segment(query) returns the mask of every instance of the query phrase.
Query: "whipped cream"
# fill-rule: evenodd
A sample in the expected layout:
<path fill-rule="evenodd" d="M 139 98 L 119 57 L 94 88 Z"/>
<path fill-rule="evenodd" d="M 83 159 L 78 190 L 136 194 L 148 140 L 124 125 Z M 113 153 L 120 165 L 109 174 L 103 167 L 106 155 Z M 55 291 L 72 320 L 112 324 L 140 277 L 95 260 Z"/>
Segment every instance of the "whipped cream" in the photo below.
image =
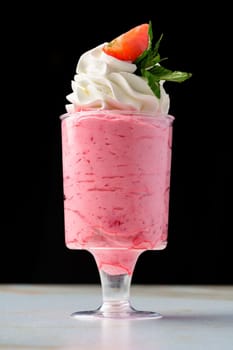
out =
<path fill-rule="evenodd" d="M 156 97 L 150 88 L 145 78 L 134 74 L 137 68 L 135 64 L 117 59 L 104 53 L 102 49 L 105 44 L 101 44 L 95 48 L 88 51 L 81 56 L 77 65 L 76 74 L 72 83 L 72 93 L 66 97 L 71 104 L 66 105 L 67 112 L 74 112 L 83 109 L 105 109 L 134 110 L 142 112 L 160 114 L 167 114 L 169 109 L 170 101 L 169 97 L 163 87 L 163 81 L 160 82 L 161 86 L 161 94 L 160 99 Z"/>

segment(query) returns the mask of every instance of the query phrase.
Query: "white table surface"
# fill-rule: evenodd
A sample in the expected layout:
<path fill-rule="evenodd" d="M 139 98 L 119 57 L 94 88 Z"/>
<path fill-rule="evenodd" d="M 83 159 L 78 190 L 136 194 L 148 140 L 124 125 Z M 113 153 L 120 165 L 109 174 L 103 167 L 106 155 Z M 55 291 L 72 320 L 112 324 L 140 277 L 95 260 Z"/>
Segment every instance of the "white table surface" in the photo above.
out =
<path fill-rule="evenodd" d="M 134 307 L 138 309 L 147 309 L 160 312 L 165 317 L 155 320 L 135 320 L 131 321 L 121 320 L 77 320 L 70 317 L 71 313 L 78 310 L 94 309 L 99 306 L 101 299 L 100 285 L 0 285 L 0 349 L 23 350 L 37 350 L 58 349 L 66 350 L 91 349 L 122 350 L 126 349 L 141 350 L 151 349 L 158 350 L 176 349 L 183 350 L 201 349 L 206 350 L 229 350 L 233 349 L 233 286 L 146 286 L 132 285 L 131 292 L 131 300 Z"/>

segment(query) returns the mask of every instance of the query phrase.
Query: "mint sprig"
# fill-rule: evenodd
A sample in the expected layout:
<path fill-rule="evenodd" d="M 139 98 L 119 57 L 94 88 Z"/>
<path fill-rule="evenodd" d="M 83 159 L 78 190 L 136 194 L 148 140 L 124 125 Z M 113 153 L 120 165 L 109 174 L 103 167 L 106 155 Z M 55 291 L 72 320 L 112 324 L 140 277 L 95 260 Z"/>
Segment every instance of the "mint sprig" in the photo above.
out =
<path fill-rule="evenodd" d="M 134 63 L 135 63 L 137 67 L 136 74 L 143 76 L 147 80 L 148 84 L 156 97 L 160 98 L 161 94 L 160 87 L 160 82 L 161 80 L 165 81 L 176 82 L 180 83 L 190 78 L 192 75 L 191 73 L 179 71 L 173 71 L 162 66 L 160 63 L 168 58 L 161 58 L 159 53 L 159 49 L 163 34 L 160 37 L 156 42 L 153 47 L 153 37 L 152 24 L 153 23 L 149 22 L 149 32 L 148 30 L 149 37 L 149 41 L 148 48 L 136 59 Z"/>

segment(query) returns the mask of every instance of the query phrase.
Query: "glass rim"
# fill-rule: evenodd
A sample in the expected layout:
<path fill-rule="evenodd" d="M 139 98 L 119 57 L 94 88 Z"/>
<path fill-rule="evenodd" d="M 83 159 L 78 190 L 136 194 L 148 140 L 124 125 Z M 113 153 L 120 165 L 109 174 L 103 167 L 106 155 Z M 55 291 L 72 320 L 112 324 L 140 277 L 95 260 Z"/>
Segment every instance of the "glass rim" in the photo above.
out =
<path fill-rule="evenodd" d="M 94 115 L 99 114 L 113 114 L 132 115 L 145 117 L 154 118 L 158 120 L 165 119 L 163 118 L 169 119 L 171 123 L 174 121 L 175 117 L 172 115 L 168 113 L 162 113 L 147 112 L 135 110 L 131 110 L 111 109 L 107 109 L 109 110 L 103 109 L 86 109 L 84 110 L 80 110 L 73 112 L 68 112 L 61 114 L 59 118 L 60 118 L 61 121 L 71 117 L 75 117 L 79 115 L 82 116 Z"/>

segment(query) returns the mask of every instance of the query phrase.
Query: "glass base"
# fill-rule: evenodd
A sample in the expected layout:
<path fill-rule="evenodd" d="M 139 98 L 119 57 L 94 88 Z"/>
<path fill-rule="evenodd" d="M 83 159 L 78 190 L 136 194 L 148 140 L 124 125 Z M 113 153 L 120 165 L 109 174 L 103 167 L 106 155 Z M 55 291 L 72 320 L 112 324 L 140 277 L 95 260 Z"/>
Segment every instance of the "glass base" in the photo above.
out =
<path fill-rule="evenodd" d="M 119 303 L 106 302 L 102 306 L 95 310 L 85 311 L 80 311 L 72 313 L 71 316 L 76 319 L 120 319 L 131 320 L 136 319 L 134 320 L 149 319 L 159 319 L 163 317 L 162 315 L 156 312 L 150 311 L 142 311 L 134 309 L 128 302 L 117 302 Z"/>

